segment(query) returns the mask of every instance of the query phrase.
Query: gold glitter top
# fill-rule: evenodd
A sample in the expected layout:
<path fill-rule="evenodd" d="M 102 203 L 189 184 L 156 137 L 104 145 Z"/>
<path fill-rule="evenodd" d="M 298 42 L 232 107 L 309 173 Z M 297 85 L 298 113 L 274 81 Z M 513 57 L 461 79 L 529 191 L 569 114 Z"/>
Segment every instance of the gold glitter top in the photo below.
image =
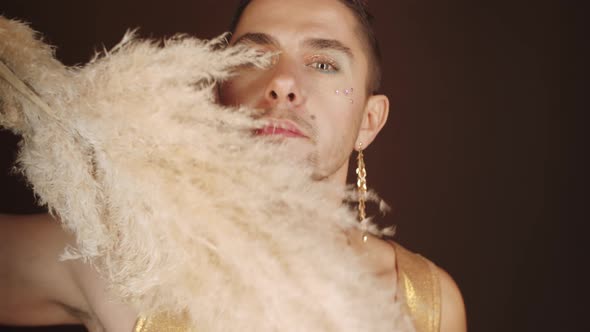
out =
<path fill-rule="evenodd" d="M 417 332 L 440 332 L 441 300 L 440 283 L 435 265 L 422 256 L 411 252 L 391 241 L 395 251 L 398 275 L 398 285 L 400 293 L 405 301 L 406 305 L 406 309 L 412 319 Z"/>
<path fill-rule="evenodd" d="M 434 264 L 422 256 L 409 251 L 392 241 L 391 243 L 395 251 L 397 267 L 399 292 L 406 304 L 406 309 L 412 319 L 417 332 L 439 332 L 440 328 L 441 299 L 439 279 Z M 133 332 L 186 332 L 191 330 L 185 317 L 175 317 L 168 315 L 158 315 L 150 317 L 139 317 Z"/>
<path fill-rule="evenodd" d="M 146 317 L 141 316 L 137 321 L 135 326 L 133 332 L 187 332 L 191 330 L 188 324 L 186 317 L 180 316 L 181 317 L 164 314 L 154 316 Z"/>

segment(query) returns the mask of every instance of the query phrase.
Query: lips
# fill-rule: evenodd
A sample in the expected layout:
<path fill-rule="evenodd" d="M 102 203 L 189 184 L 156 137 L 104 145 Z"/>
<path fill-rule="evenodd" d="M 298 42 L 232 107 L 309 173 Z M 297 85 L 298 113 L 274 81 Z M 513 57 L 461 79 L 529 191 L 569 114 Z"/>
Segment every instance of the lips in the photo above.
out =
<path fill-rule="evenodd" d="M 298 137 L 303 138 L 308 137 L 303 134 L 295 124 L 288 120 L 271 120 L 269 124 L 265 126 L 254 131 L 255 135 L 262 136 L 273 136 L 294 137 Z"/>

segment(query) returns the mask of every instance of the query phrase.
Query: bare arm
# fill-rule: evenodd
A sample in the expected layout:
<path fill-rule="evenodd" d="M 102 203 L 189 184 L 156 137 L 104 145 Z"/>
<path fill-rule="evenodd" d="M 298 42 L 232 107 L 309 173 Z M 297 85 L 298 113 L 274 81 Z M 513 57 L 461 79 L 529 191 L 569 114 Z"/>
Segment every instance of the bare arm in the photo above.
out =
<path fill-rule="evenodd" d="M 14 325 L 45 325 L 79 323 L 79 318 L 76 314 L 76 309 L 82 305 L 76 295 L 76 288 L 71 271 L 71 264 L 58 261 L 59 256 L 66 244 L 72 240 L 49 215 L 37 215 L 18 216 L 12 215 L 0 215 L 0 299 L 0 323 Z"/>
<path fill-rule="evenodd" d="M 439 268 L 437 270 L 441 286 L 441 296 L 442 300 L 441 305 L 441 321 L 440 332 L 462 332 L 467 331 L 465 309 L 462 296 L 458 287 L 450 275 L 445 271 Z"/>
<path fill-rule="evenodd" d="M 108 292 L 105 283 L 91 266 L 80 261 L 59 262 L 59 257 L 67 245 L 73 245 L 75 241 L 72 236 L 63 231 L 58 222 L 52 219 L 48 214 L 22 216 L 0 215 L 0 299 L 0 324 L 15 325 L 29 325 L 85 324 L 90 331 L 100 331 L 127 332 L 131 331 L 138 314 L 129 307 L 115 300 Z"/>

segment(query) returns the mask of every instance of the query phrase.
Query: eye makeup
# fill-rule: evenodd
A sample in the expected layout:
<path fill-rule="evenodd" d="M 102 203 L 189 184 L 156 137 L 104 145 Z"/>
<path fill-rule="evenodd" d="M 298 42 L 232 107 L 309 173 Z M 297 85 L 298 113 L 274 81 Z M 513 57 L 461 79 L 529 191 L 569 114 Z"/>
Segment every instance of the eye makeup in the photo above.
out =
<path fill-rule="evenodd" d="M 324 55 L 313 55 L 305 58 L 306 66 L 311 67 L 321 72 L 326 73 L 335 73 L 339 72 L 340 68 L 338 64 L 334 59 Z"/>

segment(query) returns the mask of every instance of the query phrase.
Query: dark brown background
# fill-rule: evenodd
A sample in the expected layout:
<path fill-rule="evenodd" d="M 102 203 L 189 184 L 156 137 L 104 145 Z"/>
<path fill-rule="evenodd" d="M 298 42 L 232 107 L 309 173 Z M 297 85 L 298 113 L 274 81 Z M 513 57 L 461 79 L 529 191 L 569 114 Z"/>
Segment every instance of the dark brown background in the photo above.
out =
<path fill-rule="evenodd" d="M 376 30 L 383 49 L 384 92 L 391 98 L 390 119 L 384 131 L 367 152 L 368 182 L 395 208 L 386 221 L 398 225 L 397 241 L 429 258 L 453 274 L 464 295 L 470 331 L 525 331 L 574 330 L 575 321 L 584 315 L 583 307 L 573 304 L 580 288 L 575 278 L 582 270 L 574 255 L 580 250 L 580 242 L 566 233 L 570 221 L 581 222 L 572 214 L 556 210 L 566 199 L 563 193 L 572 179 L 565 171 L 566 150 L 559 145 L 567 134 L 562 131 L 562 103 L 558 62 L 568 48 L 561 34 L 562 8 L 544 2 L 504 1 L 372 1 L 370 6 L 376 17 Z M 129 1 L 116 4 L 94 1 L 14 1 L 0 5 L 0 12 L 9 17 L 23 18 L 45 35 L 47 41 L 57 46 L 57 56 L 68 65 L 87 62 L 95 50 L 112 47 L 128 28 L 140 27 L 140 35 L 158 37 L 184 32 L 203 37 L 212 37 L 227 29 L 235 1 L 168 0 L 164 1 Z M 17 178 L 5 176 L 0 179 L 0 212 L 24 213 L 34 210 L 32 196 Z M 3 132 L 0 137 L 0 172 L 6 174 L 11 164 L 17 139 Z"/>

